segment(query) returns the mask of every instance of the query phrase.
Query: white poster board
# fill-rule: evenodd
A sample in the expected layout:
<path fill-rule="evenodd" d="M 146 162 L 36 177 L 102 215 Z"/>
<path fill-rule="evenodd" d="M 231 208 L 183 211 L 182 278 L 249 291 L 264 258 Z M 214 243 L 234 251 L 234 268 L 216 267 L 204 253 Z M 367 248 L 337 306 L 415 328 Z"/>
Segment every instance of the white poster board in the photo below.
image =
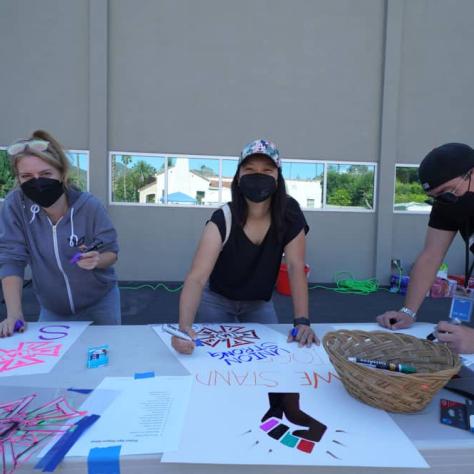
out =
<path fill-rule="evenodd" d="M 411 467 L 429 467 L 415 447 L 387 413 L 364 404 L 351 397 L 335 377 L 327 381 L 320 381 L 317 387 L 307 385 L 305 380 L 283 384 L 276 388 L 257 386 L 206 386 L 195 382 L 179 450 L 163 454 L 162 462 L 179 463 L 338 466 Z M 284 384 L 286 391 L 280 390 Z"/>
<path fill-rule="evenodd" d="M 68 322 L 60 322 L 28 323 L 26 331 L 22 333 L 15 332 L 12 336 L 0 339 L 0 377 L 5 377 L 17 375 L 28 375 L 46 373 L 50 372 L 91 322 Z"/>
<path fill-rule="evenodd" d="M 300 348 L 294 343 L 288 343 L 285 335 L 259 324 L 231 325 L 200 325 L 196 330 L 204 346 L 196 347 L 192 355 L 179 355 L 171 346 L 171 337 L 156 325 L 154 329 L 167 346 L 194 376 L 194 384 L 179 451 L 166 453 L 161 461 L 182 463 L 303 465 L 406 467 L 428 467 L 424 459 L 387 413 L 366 405 L 351 397 L 344 388 L 322 347 Z"/>
<path fill-rule="evenodd" d="M 296 342 L 288 343 L 286 334 L 280 333 L 264 325 L 255 323 L 250 324 L 204 324 L 194 325 L 198 338 L 202 342 L 202 346 L 196 346 L 191 356 L 177 353 L 171 345 L 171 335 L 163 331 L 160 325 L 153 326 L 153 330 L 158 334 L 168 348 L 177 358 L 184 367 L 194 374 L 213 369 L 224 372 L 229 371 L 268 370 L 274 371 L 280 368 L 331 365 L 325 350 L 320 346 L 312 345 L 311 348 L 299 347 Z"/>

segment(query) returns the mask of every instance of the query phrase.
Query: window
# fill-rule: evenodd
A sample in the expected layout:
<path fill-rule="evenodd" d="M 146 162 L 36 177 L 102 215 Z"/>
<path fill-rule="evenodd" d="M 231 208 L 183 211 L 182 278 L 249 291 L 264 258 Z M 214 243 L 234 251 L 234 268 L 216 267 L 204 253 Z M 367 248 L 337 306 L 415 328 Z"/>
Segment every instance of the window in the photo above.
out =
<path fill-rule="evenodd" d="M 1 149 L 0 152 L 0 199 L 4 199 L 10 190 L 14 187 L 15 183 L 15 177 L 12 171 L 7 154 L 5 149 Z"/>
<path fill-rule="evenodd" d="M 334 164 L 332 163 L 327 165 L 327 175 L 326 208 L 331 209 L 342 209 L 346 210 L 350 208 L 357 210 L 374 210 L 375 165 L 371 165 L 351 163 L 340 163 Z"/>
<path fill-rule="evenodd" d="M 181 205 L 211 205 L 218 206 L 220 202 L 219 195 L 219 159 L 199 159 L 187 158 L 177 158 L 172 166 L 168 166 L 167 180 L 168 186 L 168 193 L 167 200 L 168 204 Z"/>
<path fill-rule="evenodd" d="M 282 171 L 286 186 L 287 193 L 297 201 L 302 208 L 323 208 L 323 202 L 324 163 L 291 161 L 289 160 L 282 163 Z"/>
<path fill-rule="evenodd" d="M 71 150 L 66 152 L 67 155 L 70 161 L 70 174 L 69 172 L 70 181 L 78 187 L 82 191 L 87 191 L 89 188 L 89 152 Z"/>
<path fill-rule="evenodd" d="M 71 182 L 83 191 L 87 191 L 89 188 L 89 153 L 86 151 L 71 150 L 66 152 L 67 155 L 70 161 L 70 171 L 69 175 Z M 4 199 L 10 190 L 15 186 L 16 180 L 13 172 L 11 169 L 10 162 L 5 149 L 0 149 L 0 199 Z"/>
<path fill-rule="evenodd" d="M 222 203 L 230 200 L 230 186 L 237 164 L 237 160 L 223 157 L 206 157 L 190 155 L 175 155 L 131 154 L 111 153 L 110 158 L 112 183 L 111 190 L 111 203 L 134 203 L 176 206 L 218 206 Z"/>
<path fill-rule="evenodd" d="M 231 191 L 231 185 L 234 177 L 237 170 L 238 164 L 238 159 L 223 159 L 221 163 L 222 163 L 221 194 L 221 202 L 224 203 L 230 202 L 232 198 Z"/>
<path fill-rule="evenodd" d="M 165 158 L 160 156 L 139 156 L 124 154 L 114 154 L 111 158 L 111 175 L 112 185 L 111 190 L 113 202 L 128 203 L 162 203 L 156 201 L 156 196 L 162 196 L 165 184 Z"/>
<path fill-rule="evenodd" d="M 111 181 L 110 200 L 112 204 L 133 204 L 184 207 L 199 207 L 210 206 L 217 207 L 232 200 L 231 186 L 238 166 L 238 159 L 234 157 L 166 154 L 129 153 L 111 152 L 109 156 Z M 315 160 L 298 160 L 284 159 L 282 163 L 282 173 L 285 180 L 287 192 L 306 210 L 355 211 L 373 211 L 375 187 L 376 163 L 338 163 Z"/>
<path fill-rule="evenodd" d="M 394 212 L 430 212 L 432 206 L 425 202 L 427 197 L 418 179 L 418 165 L 396 165 L 395 172 L 395 185 L 394 208 Z"/>

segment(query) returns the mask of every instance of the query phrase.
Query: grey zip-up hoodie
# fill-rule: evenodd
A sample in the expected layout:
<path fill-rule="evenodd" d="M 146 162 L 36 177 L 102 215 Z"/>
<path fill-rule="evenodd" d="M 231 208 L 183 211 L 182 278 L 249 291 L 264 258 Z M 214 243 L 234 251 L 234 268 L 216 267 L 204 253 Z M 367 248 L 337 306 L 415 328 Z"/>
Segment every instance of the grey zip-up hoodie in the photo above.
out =
<path fill-rule="evenodd" d="M 67 191 L 69 210 L 54 226 L 43 209 L 26 197 L 18 187 L 9 193 L 5 199 L 0 216 L 0 278 L 14 275 L 24 278 L 24 268 L 28 263 L 31 267 L 34 290 L 41 305 L 49 310 L 62 315 L 74 314 L 98 302 L 117 282 L 114 268 L 87 270 L 82 269 L 76 264 L 71 264 L 70 260 L 79 250 L 80 244 L 89 245 L 100 240 L 104 243 L 99 252 L 110 251 L 118 253 L 117 234 L 105 209 L 98 199 L 89 193 L 72 190 Z"/>

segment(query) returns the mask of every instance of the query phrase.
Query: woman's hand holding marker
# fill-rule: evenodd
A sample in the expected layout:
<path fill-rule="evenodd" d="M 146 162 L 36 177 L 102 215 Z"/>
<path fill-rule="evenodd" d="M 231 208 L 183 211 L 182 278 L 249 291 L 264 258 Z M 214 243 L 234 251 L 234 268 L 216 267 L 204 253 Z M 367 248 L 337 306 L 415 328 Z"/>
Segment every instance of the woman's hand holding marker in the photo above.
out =
<path fill-rule="evenodd" d="M 311 327 L 307 325 L 298 325 L 290 330 L 288 337 L 288 342 L 292 342 L 294 341 L 298 342 L 298 346 L 301 347 L 305 346 L 310 347 L 314 342 L 316 345 L 320 345 L 320 341 L 319 339 Z"/>
<path fill-rule="evenodd" d="M 437 328 L 434 334 L 440 343 L 446 343 L 450 349 L 457 353 L 466 354 L 474 353 L 474 329 L 466 326 L 462 326 L 458 324 L 454 324 L 444 321 L 438 322 Z"/>
<path fill-rule="evenodd" d="M 77 265 L 81 268 L 85 270 L 91 270 L 95 269 L 98 265 L 100 261 L 100 253 L 96 251 L 92 251 L 81 254 L 80 258 L 77 262 Z"/>
<path fill-rule="evenodd" d="M 99 265 L 100 261 L 100 254 L 97 250 L 102 247 L 103 243 L 102 241 L 98 241 L 88 246 L 80 246 L 80 252 L 76 253 L 71 259 L 69 263 L 76 264 L 81 268 L 85 270 L 93 270 Z"/>
<path fill-rule="evenodd" d="M 196 339 L 196 335 L 195 331 L 191 328 L 185 328 L 180 330 L 188 335 L 191 339 L 187 340 L 182 337 L 178 337 L 173 335 L 171 341 L 172 347 L 178 352 L 184 354 L 190 354 L 194 351 L 195 345 L 194 340 Z"/>
<path fill-rule="evenodd" d="M 414 318 L 403 312 L 397 311 L 388 311 L 376 317 L 377 322 L 383 327 L 393 330 L 404 329 L 412 326 L 414 322 Z"/>
<path fill-rule="evenodd" d="M 12 335 L 16 332 L 23 333 L 26 329 L 26 322 L 22 319 L 8 318 L 7 318 L 0 322 L 0 337 L 7 337 Z"/>

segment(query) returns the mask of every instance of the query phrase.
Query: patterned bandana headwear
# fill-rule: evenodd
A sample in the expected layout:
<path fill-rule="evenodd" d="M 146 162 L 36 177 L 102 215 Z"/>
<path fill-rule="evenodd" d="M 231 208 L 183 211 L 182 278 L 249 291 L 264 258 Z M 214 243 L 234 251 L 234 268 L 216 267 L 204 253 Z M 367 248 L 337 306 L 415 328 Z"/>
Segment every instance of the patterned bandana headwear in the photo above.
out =
<path fill-rule="evenodd" d="M 281 167 L 281 163 L 278 150 L 275 145 L 271 142 L 263 139 L 259 139 L 250 143 L 244 147 L 241 153 L 239 161 L 239 165 L 248 157 L 255 154 L 261 154 L 266 156 L 270 158 L 275 164 L 279 168 Z"/>

